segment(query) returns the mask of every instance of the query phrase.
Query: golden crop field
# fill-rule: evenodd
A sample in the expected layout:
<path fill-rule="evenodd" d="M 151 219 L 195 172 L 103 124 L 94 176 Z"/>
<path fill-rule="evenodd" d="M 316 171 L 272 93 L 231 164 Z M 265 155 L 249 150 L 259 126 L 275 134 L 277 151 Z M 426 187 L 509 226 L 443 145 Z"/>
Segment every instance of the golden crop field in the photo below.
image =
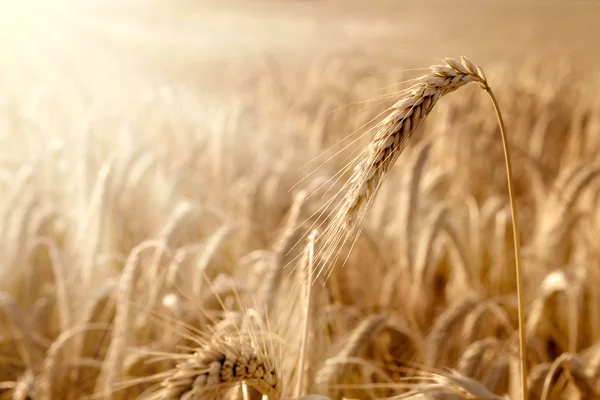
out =
<path fill-rule="evenodd" d="M 102 0 L 0 1 L 0 399 L 38 400 L 207 399 L 273 400 L 396 399 L 600 399 L 600 105 L 600 0 L 503 1 L 217 0 L 129 1 Z"/>

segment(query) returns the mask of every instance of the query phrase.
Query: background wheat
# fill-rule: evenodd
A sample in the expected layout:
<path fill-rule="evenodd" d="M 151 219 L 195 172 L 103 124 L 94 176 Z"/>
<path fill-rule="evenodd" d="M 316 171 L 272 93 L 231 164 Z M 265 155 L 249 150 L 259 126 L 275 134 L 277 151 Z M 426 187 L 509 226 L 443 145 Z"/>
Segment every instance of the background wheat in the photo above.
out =
<path fill-rule="evenodd" d="M 540 6 L 480 5 L 433 8 L 408 4 L 402 11 L 383 2 L 370 6 L 353 1 L 341 9 L 335 2 L 283 4 L 243 3 L 233 10 L 224 3 L 194 6 L 181 1 L 179 9 L 123 8 L 115 25 L 100 24 L 118 17 L 98 11 L 78 20 L 87 34 L 65 33 L 67 22 L 12 24 L 12 36 L 2 35 L 0 78 L 0 398 L 32 399 L 131 398 L 251 398 L 342 398 L 519 398 L 517 315 L 510 212 L 496 119 L 487 101 L 473 84 L 439 102 L 389 171 L 351 249 L 347 242 L 328 278 L 317 277 L 307 302 L 303 269 L 291 268 L 305 253 L 305 237 L 338 210 L 335 200 L 351 179 L 350 161 L 367 146 L 370 131 L 420 72 L 408 69 L 430 65 L 441 51 L 413 52 L 397 48 L 402 23 L 413 21 L 407 34 L 413 41 L 439 32 L 484 67 L 502 108 L 511 140 L 524 258 L 530 398 L 591 399 L 600 397 L 600 317 L 598 229 L 599 201 L 600 103 L 591 29 L 600 13 L 590 1 Z M 207 40 L 234 30 L 248 39 L 245 46 Z M 472 38 L 476 30 L 489 34 L 475 51 Z M 521 38 L 501 47 L 508 33 L 497 20 Z M 537 42 L 538 56 L 523 60 Z M 280 19 L 288 6 L 295 18 Z M 283 57 L 291 46 L 296 58 Z M 221 62 L 212 51 L 221 48 Z"/>

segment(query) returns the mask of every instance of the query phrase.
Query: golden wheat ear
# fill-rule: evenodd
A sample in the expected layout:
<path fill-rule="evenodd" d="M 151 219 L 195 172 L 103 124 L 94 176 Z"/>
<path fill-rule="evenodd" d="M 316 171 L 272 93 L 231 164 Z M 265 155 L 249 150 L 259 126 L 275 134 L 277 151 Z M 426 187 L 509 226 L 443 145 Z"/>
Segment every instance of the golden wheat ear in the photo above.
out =
<path fill-rule="evenodd" d="M 402 96 L 390 109 L 386 117 L 376 125 L 374 136 L 364 150 L 356 157 L 354 170 L 346 186 L 346 191 L 337 210 L 334 214 L 331 221 L 325 228 L 316 249 L 322 256 L 317 269 L 318 273 L 328 273 L 336 263 L 341 245 L 350 240 L 351 242 L 356 239 L 356 234 L 378 191 L 393 165 L 404 150 L 412 135 L 430 113 L 437 102 L 445 95 L 455 91 L 471 82 L 477 83 L 483 88 L 487 87 L 486 77 L 482 69 L 462 56 L 460 62 L 449 58 L 445 59 L 443 64 L 431 66 L 428 73 L 417 78 L 411 86 L 403 92 Z"/>
<path fill-rule="evenodd" d="M 429 72 L 416 79 L 403 95 L 391 108 L 387 116 L 377 124 L 374 137 L 354 161 L 356 163 L 340 205 L 325 228 L 316 246 L 316 250 L 321 256 L 317 268 L 317 274 L 323 273 L 327 275 L 337 263 L 343 245 L 349 241 L 352 247 L 360 232 L 360 225 L 369 210 L 378 191 L 393 165 L 405 148 L 408 141 L 415 131 L 430 113 L 437 102 L 444 96 L 472 82 L 476 83 L 488 93 L 494 107 L 499 125 L 504 152 L 513 229 L 516 264 L 517 292 L 519 307 L 519 326 L 522 392 L 523 400 L 527 399 L 527 375 L 524 324 L 523 287 L 521 265 L 519 232 L 513 185 L 512 171 L 510 155 L 504 122 L 495 96 L 489 85 L 484 70 L 461 55 L 460 61 L 445 57 L 442 64 L 430 66 Z"/>
<path fill-rule="evenodd" d="M 444 95 L 453 92 L 471 82 L 479 83 L 482 87 L 487 87 L 487 82 L 483 71 L 465 58 L 460 62 L 447 58 L 442 65 L 435 65 L 431 67 L 429 73 L 418 78 L 413 86 L 409 88 L 406 94 L 392 106 L 388 115 L 379 123 L 377 132 L 361 156 L 362 160 L 356 167 L 350 182 L 350 187 L 344 199 L 341 215 L 349 228 L 361 220 L 360 215 L 362 210 L 368 207 L 376 193 L 392 166 L 406 147 L 407 142 L 414 132 L 427 117 L 435 105 Z"/>

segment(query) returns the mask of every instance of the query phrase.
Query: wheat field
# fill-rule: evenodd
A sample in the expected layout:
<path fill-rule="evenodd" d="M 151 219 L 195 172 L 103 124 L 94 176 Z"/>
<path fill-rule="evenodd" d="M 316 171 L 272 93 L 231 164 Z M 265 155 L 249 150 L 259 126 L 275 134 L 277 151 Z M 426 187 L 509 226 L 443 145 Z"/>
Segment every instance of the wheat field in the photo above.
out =
<path fill-rule="evenodd" d="M 407 4 L 405 21 L 393 3 L 306 1 L 195 4 L 179 0 L 169 7 L 152 3 L 105 7 L 92 2 L 87 14 L 65 1 L 49 4 L 29 0 L 21 4 L 0 2 L 0 275 L 0 399 L 244 399 L 522 399 L 521 361 L 526 365 L 528 399 L 600 399 L 600 218 L 600 82 L 594 21 L 600 20 L 600 7 L 590 0 L 521 6 L 511 3 L 464 10 L 465 1 L 432 17 L 430 38 L 417 43 L 434 8 Z M 520 360 L 519 311 L 511 213 L 500 131 L 492 103 L 477 85 L 492 87 L 503 115 L 510 143 L 523 270 L 526 360 Z M 482 67 L 440 60 L 446 56 L 461 60 L 451 47 Z M 487 41 L 468 39 L 489 24 Z M 442 36 L 452 45 L 432 49 Z M 463 20 L 476 21 L 451 35 Z M 403 151 L 389 152 L 402 141 Z"/>

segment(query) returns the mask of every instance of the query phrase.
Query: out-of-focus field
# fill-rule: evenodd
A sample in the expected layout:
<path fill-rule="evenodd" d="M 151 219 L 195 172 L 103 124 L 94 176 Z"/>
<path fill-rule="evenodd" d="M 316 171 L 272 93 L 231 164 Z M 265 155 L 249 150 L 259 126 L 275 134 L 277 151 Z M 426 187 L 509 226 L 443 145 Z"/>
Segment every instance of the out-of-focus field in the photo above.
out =
<path fill-rule="evenodd" d="M 218 88 L 228 87 L 231 69 L 243 64 L 250 67 L 262 64 L 267 56 L 288 67 L 308 64 L 316 58 L 335 51 L 359 51 L 392 68 L 398 69 L 421 66 L 442 54 L 463 53 L 484 63 L 497 62 L 525 63 L 535 57 L 544 57 L 545 61 L 565 59 L 594 68 L 600 63 L 597 48 L 599 5 L 594 0 L 554 1 L 453 1 L 450 5 L 443 1 L 399 2 L 386 0 L 373 2 L 332 0 L 288 1 L 200 1 L 176 0 L 167 7 L 156 1 L 136 1 L 125 4 L 108 1 L 93 1 L 77 3 L 53 22 L 55 28 L 73 28 L 72 36 L 87 44 L 88 49 L 118 52 L 117 63 L 124 63 L 127 59 L 148 61 L 153 67 L 167 70 L 169 75 Z"/>
<path fill-rule="evenodd" d="M 373 134 L 368 129 L 383 117 L 412 79 L 445 56 L 464 54 L 484 68 L 506 120 L 513 158 L 523 255 L 529 399 L 600 399 L 600 229 L 600 1 L 269 1 L 77 2 L 29 2 L 0 4 L 0 399 L 259 399 L 302 398 L 313 393 L 332 398 L 385 398 L 520 399 L 516 288 L 511 224 L 499 131 L 490 101 L 475 84 L 442 98 L 392 169 L 354 243 L 339 243 L 340 255 L 329 277 L 317 276 L 315 285 L 308 286 L 305 273 L 325 255 L 319 236 L 306 240 L 313 227 L 325 231 L 353 170 L 346 168 Z"/>
<path fill-rule="evenodd" d="M 134 3 L 128 10 L 118 6 L 102 15 L 122 22 L 114 26 L 99 22 L 99 30 L 113 39 L 113 43 L 128 53 L 142 55 L 154 65 L 159 65 L 178 76 L 208 85 L 228 88 L 230 77 L 222 72 L 231 72 L 229 65 L 243 63 L 250 67 L 261 64 L 265 57 L 272 57 L 286 67 L 310 64 L 316 58 L 332 52 L 357 50 L 394 69 L 419 67 L 442 54 L 455 53 L 466 54 L 482 63 L 497 62 L 525 63 L 535 57 L 563 60 L 568 59 L 594 68 L 600 61 L 597 49 L 599 31 L 598 22 L 600 7 L 596 1 L 454 1 L 450 3 L 430 0 L 415 2 L 377 1 L 373 2 L 324 0 L 298 1 L 209 1 L 197 3 L 192 1 L 178 0 L 167 10 L 159 4 L 142 13 Z"/>

